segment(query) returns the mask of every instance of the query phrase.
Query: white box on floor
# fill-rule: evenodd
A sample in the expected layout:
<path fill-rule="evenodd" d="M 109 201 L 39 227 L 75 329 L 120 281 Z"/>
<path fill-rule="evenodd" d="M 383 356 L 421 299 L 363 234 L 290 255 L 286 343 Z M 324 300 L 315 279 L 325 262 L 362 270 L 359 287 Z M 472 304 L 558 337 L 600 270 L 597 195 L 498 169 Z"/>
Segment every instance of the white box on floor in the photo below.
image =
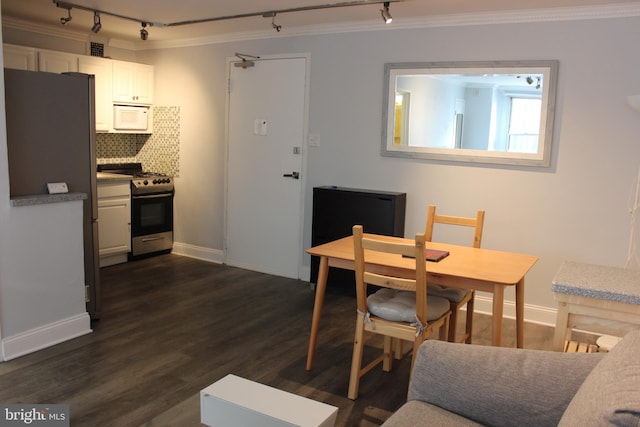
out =
<path fill-rule="evenodd" d="M 337 417 L 338 408 L 330 405 L 319 402 L 258 383 L 230 374 L 200 391 L 201 417 L 201 423 L 214 427 L 242 426 L 271 427 L 297 426 L 304 427 L 333 427 Z"/>

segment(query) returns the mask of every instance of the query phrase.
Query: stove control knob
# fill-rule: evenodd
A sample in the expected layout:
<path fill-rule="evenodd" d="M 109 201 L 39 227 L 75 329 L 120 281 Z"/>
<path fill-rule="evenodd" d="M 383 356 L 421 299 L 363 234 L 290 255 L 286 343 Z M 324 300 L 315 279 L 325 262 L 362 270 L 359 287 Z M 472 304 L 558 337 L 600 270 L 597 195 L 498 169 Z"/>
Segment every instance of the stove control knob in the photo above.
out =
<path fill-rule="evenodd" d="M 143 182 L 144 185 L 148 185 L 148 181 L 145 179 Z"/>

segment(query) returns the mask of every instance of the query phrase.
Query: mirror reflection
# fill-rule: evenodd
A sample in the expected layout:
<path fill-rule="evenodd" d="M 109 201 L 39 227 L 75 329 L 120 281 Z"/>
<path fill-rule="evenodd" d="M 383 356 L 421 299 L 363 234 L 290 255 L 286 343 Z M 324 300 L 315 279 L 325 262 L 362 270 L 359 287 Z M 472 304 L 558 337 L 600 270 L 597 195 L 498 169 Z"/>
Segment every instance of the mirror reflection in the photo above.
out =
<path fill-rule="evenodd" d="M 523 62 L 461 63 L 421 63 L 385 64 L 385 107 L 386 115 L 383 119 L 383 155 L 539 166 L 548 166 L 550 161 L 557 61 L 531 61 Z"/>

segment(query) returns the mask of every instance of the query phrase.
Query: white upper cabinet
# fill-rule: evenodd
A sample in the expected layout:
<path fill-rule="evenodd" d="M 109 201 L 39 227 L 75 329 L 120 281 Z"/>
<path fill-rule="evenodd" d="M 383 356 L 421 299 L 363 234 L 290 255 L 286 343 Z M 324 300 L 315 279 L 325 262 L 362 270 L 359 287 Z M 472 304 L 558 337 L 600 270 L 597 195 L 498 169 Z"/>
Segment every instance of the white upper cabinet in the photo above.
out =
<path fill-rule="evenodd" d="M 3 47 L 4 68 L 17 69 L 31 71 L 36 71 L 37 65 L 36 51 L 34 48 L 8 44 L 4 44 Z"/>
<path fill-rule="evenodd" d="M 111 60 L 98 57 L 86 56 L 79 57 L 79 71 L 83 73 L 95 75 L 95 105 L 96 127 L 96 132 L 109 132 L 113 127 L 113 111 L 111 98 L 112 76 L 112 65 Z"/>
<path fill-rule="evenodd" d="M 38 70 L 41 71 L 56 73 L 73 72 L 78 72 L 78 61 L 79 55 L 72 54 L 54 51 L 38 50 Z"/>
<path fill-rule="evenodd" d="M 154 67 L 149 65 L 119 61 L 112 61 L 113 67 L 113 75 L 112 98 L 114 103 L 151 105 L 153 102 Z"/>
<path fill-rule="evenodd" d="M 152 106 L 153 100 L 154 76 L 154 67 L 150 65 L 114 60 L 106 58 L 39 49 L 30 47 L 8 44 L 3 44 L 3 56 L 5 68 L 56 73 L 77 72 L 95 75 L 95 104 L 96 132 L 131 133 L 141 133 L 129 130 L 118 131 L 114 129 L 114 117 L 113 104 Z M 152 133 L 152 121 L 149 126 L 143 133 Z"/>

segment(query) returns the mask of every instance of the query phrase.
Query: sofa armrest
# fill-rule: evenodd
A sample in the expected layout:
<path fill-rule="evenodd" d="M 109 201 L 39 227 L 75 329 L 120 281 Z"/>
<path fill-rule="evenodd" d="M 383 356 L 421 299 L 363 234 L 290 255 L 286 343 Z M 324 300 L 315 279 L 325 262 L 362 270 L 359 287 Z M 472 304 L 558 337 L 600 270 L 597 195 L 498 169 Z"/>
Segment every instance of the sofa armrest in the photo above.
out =
<path fill-rule="evenodd" d="M 555 426 L 579 387 L 592 369 L 603 358 L 603 353 L 567 353 L 458 344 L 429 340 L 422 345 L 417 356 L 410 383 L 408 399 L 427 402 L 485 425 L 518 425 Z"/>

